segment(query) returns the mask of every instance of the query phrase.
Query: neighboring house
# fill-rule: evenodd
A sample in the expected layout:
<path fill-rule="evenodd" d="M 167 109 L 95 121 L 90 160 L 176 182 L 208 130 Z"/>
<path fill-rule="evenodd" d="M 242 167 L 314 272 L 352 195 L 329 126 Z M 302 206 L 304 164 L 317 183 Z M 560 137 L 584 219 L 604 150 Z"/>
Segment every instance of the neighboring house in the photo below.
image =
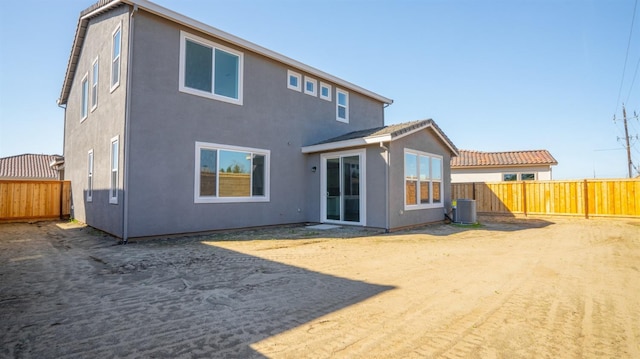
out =
<path fill-rule="evenodd" d="M 460 150 L 458 156 L 451 159 L 451 183 L 476 182 L 524 181 L 527 180 L 552 180 L 552 171 L 551 166 L 559 164 L 547 150 L 533 150 L 498 152 L 485 152 L 464 150 Z"/>
<path fill-rule="evenodd" d="M 442 220 L 450 202 L 450 160 L 458 150 L 431 119 L 384 127 L 384 108 L 393 100 L 147 1 L 139 0 L 102 1 L 81 13 L 59 102 L 65 106 L 65 144 L 66 178 L 72 182 L 74 217 L 92 226 L 124 238 L 294 223 L 317 222 L 393 229 Z"/>
<path fill-rule="evenodd" d="M 8 157 L 0 158 L 0 179 L 27 180 L 59 180 L 63 178 L 64 161 L 63 157 L 58 155 L 30 154 L 24 154 Z"/>

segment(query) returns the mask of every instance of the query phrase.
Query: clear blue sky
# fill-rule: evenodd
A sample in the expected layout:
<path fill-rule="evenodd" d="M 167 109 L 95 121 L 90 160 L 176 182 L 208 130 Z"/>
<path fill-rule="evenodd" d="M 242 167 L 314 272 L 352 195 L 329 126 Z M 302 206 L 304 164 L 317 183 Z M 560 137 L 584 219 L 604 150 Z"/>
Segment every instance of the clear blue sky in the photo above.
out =
<path fill-rule="evenodd" d="M 631 86 L 640 58 L 640 4 L 636 11 L 624 79 L 623 75 L 635 0 L 439 1 L 375 0 L 272 1 L 156 0 L 159 4 L 393 99 L 395 103 L 386 109 L 386 124 L 432 117 L 459 148 L 486 151 L 549 149 L 560 164 L 553 169 L 555 179 L 604 177 L 623 177 L 627 176 L 626 153 L 618 137 L 624 137 L 622 122 L 614 123 L 612 117 L 622 118 L 621 103 L 626 101 L 627 113 L 640 112 L 640 73 Z M 0 18 L 0 157 L 29 153 L 62 154 L 64 111 L 55 105 L 60 91 L 80 11 L 93 3 L 88 0 L 42 1 L 25 0 L 3 2 Z M 634 163 L 640 167 L 640 141 L 634 141 L 632 152 Z M 639 119 L 630 119 L 629 128 L 632 135 L 640 134 Z"/>

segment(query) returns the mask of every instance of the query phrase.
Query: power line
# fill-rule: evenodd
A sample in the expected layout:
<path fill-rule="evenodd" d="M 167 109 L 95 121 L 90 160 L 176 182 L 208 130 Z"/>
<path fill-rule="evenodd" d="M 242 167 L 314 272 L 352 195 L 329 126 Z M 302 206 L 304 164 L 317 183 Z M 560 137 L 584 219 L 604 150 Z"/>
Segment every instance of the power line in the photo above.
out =
<path fill-rule="evenodd" d="M 638 0 L 635 0 L 632 18 L 629 36 L 628 38 L 628 42 L 626 51 L 625 58 L 619 91 L 616 102 L 616 109 L 613 114 L 617 113 L 618 107 L 620 102 L 620 98 L 624 81 L 626 71 L 626 67 L 629 53 L 630 46 L 633 30 L 635 19 L 636 9 Z"/>
<path fill-rule="evenodd" d="M 624 103 L 630 104 L 629 103 L 629 99 L 633 88 L 640 64 L 640 58 L 639 58 L 637 63 L 636 66 L 632 80 L 627 97 Z"/>

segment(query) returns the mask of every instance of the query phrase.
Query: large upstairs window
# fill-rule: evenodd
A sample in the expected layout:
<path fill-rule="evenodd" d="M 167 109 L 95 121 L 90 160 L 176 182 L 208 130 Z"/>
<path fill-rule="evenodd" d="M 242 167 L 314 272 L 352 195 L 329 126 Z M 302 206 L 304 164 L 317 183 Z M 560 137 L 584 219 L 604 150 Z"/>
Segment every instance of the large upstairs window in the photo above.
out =
<path fill-rule="evenodd" d="M 242 101 L 243 55 L 242 53 L 207 40 L 181 31 L 180 56 L 179 91 L 241 105 Z"/>

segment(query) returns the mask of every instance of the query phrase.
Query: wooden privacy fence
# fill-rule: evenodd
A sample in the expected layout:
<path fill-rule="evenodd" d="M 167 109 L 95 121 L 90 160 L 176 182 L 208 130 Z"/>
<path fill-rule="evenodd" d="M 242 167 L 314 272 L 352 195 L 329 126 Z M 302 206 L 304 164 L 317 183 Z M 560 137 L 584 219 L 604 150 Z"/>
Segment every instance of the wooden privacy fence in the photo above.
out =
<path fill-rule="evenodd" d="M 71 203 L 71 181 L 12 180 L 0 180 L 0 221 L 14 221 L 39 219 L 68 218 L 70 215 Z"/>
<path fill-rule="evenodd" d="M 476 200 L 476 212 L 481 213 L 563 215 L 577 215 L 586 217 L 593 216 L 614 216 L 625 217 L 640 216 L 640 179 L 622 179 L 604 180 L 596 179 L 592 180 L 500 182 L 492 183 L 452 183 L 452 199 L 466 198 Z"/>

